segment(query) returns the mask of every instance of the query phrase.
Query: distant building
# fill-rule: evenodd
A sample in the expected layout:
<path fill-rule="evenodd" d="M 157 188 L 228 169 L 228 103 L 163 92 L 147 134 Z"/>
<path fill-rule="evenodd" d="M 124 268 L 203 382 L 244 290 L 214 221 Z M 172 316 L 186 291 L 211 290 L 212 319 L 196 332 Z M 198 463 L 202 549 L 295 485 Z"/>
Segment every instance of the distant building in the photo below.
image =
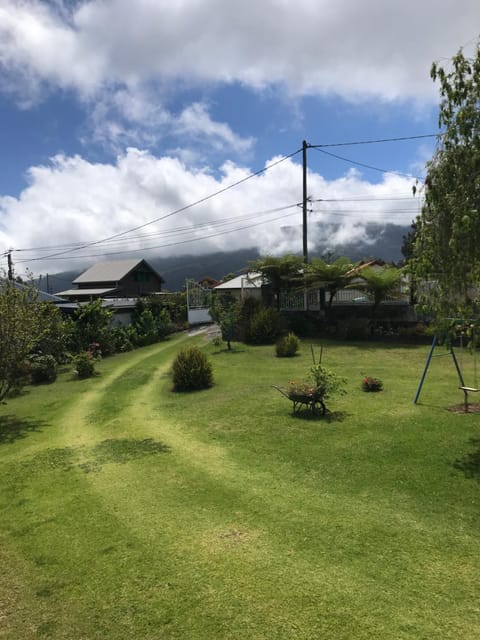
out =
<path fill-rule="evenodd" d="M 261 299 L 262 295 L 262 291 L 261 289 L 263 282 L 261 273 L 251 272 L 249 273 L 243 274 L 229 280 L 214 287 L 213 290 L 216 294 L 228 293 L 240 299 L 250 296 Z"/>
<path fill-rule="evenodd" d="M 87 301 L 99 298 L 106 299 L 117 299 L 136 298 L 160 293 L 164 280 L 144 259 L 138 260 L 123 260 L 99 262 L 77 277 L 73 282 L 74 288 L 59 292 L 57 295 L 69 301 Z"/>

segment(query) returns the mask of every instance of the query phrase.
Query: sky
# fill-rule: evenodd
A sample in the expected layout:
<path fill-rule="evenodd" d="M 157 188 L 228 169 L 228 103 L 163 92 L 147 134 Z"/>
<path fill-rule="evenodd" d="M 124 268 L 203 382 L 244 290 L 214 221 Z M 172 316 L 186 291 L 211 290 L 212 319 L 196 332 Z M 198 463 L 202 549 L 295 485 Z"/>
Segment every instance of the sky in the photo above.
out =
<path fill-rule="evenodd" d="M 425 166 L 436 146 L 439 89 L 429 76 L 433 60 L 448 68 L 452 56 L 461 48 L 472 57 L 479 43 L 480 7 L 478 0 L 334 0 L 41 0 L 0 0 L 0 268 L 6 268 L 9 250 L 17 275 L 29 271 L 36 275 L 86 267 L 99 260 L 206 253 L 254 247 L 262 254 L 302 253 L 302 142 L 306 140 L 309 248 L 326 237 L 333 252 L 341 242 L 364 239 L 366 225 L 371 221 L 408 225 L 420 210 Z"/>

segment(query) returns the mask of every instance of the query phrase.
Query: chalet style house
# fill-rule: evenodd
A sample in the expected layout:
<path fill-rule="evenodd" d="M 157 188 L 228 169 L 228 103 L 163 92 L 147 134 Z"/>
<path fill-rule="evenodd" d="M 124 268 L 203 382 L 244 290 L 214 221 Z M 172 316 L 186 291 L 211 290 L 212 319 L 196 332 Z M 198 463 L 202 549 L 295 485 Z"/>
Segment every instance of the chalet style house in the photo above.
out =
<path fill-rule="evenodd" d="M 88 301 L 100 298 L 104 299 L 137 298 L 159 293 L 164 280 L 144 259 L 138 260 L 121 260 L 100 262 L 94 265 L 75 279 L 72 284 L 77 287 L 56 293 L 63 299 L 74 302 Z"/>

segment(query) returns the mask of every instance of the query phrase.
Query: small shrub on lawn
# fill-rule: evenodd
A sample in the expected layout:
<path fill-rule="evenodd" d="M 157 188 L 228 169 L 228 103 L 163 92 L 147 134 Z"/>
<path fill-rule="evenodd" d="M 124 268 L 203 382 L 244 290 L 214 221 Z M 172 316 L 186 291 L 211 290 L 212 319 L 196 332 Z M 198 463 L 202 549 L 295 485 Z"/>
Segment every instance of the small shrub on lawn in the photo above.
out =
<path fill-rule="evenodd" d="M 75 370 L 77 375 L 79 379 L 83 379 L 88 378 L 93 376 L 95 372 L 95 360 L 90 352 L 83 352 L 78 355 L 74 358 Z"/>
<path fill-rule="evenodd" d="M 383 390 L 383 383 L 380 379 L 369 376 L 365 376 L 362 380 L 361 386 L 363 391 L 368 392 L 377 392 Z"/>
<path fill-rule="evenodd" d="M 31 380 L 33 384 L 51 383 L 55 381 L 57 377 L 57 363 L 55 359 L 52 355 L 35 355 L 30 358 L 30 372 Z"/>
<path fill-rule="evenodd" d="M 280 317 L 277 311 L 268 307 L 262 307 L 251 318 L 248 328 L 247 337 L 247 342 L 251 344 L 274 344 L 280 332 Z"/>
<path fill-rule="evenodd" d="M 290 332 L 287 336 L 282 337 L 276 344 L 276 355 L 279 357 L 293 357 L 297 352 L 299 348 L 299 340 L 294 333 Z"/>
<path fill-rule="evenodd" d="M 211 387 L 213 383 L 213 373 L 212 366 L 205 354 L 197 347 L 189 347 L 181 350 L 177 355 L 173 364 L 173 391 L 190 391 L 203 389 Z"/>

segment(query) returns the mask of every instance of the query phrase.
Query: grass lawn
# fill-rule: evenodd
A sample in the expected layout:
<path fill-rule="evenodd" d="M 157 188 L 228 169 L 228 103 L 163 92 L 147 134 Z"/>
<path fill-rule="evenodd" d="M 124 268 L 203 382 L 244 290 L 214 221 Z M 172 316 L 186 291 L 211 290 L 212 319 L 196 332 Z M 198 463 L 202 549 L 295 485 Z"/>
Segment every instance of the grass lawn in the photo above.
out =
<path fill-rule="evenodd" d="M 70 640 L 359 639 L 477 639 L 480 635 L 480 415 L 451 413 L 446 407 L 463 402 L 450 358 L 434 359 L 418 405 L 412 403 L 429 347 L 396 347 L 374 344 L 326 344 L 323 363 L 347 378 L 348 395 L 326 402 L 332 413 L 323 418 L 293 417 L 290 403 L 271 387 L 303 378 L 311 362 L 309 343 L 303 343 L 300 356 L 290 359 L 275 359 L 273 348 L 236 345 L 232 354 L 199 338 L 181 337 L 100 362 L 98 378 L 77 381 L 66 371 L 54 385 L 27 388 L 25 393 L 0 407 L 0 639 L 50 638 Z M 173 394 L 168 371 L 176 351 L 187 342 L 204 345 L 214 365 L 215 387 L 195 394 Z M 359 385 L 363 373 L 382 378 L 385 388 L 381 393 L 363 393 Z"/>

